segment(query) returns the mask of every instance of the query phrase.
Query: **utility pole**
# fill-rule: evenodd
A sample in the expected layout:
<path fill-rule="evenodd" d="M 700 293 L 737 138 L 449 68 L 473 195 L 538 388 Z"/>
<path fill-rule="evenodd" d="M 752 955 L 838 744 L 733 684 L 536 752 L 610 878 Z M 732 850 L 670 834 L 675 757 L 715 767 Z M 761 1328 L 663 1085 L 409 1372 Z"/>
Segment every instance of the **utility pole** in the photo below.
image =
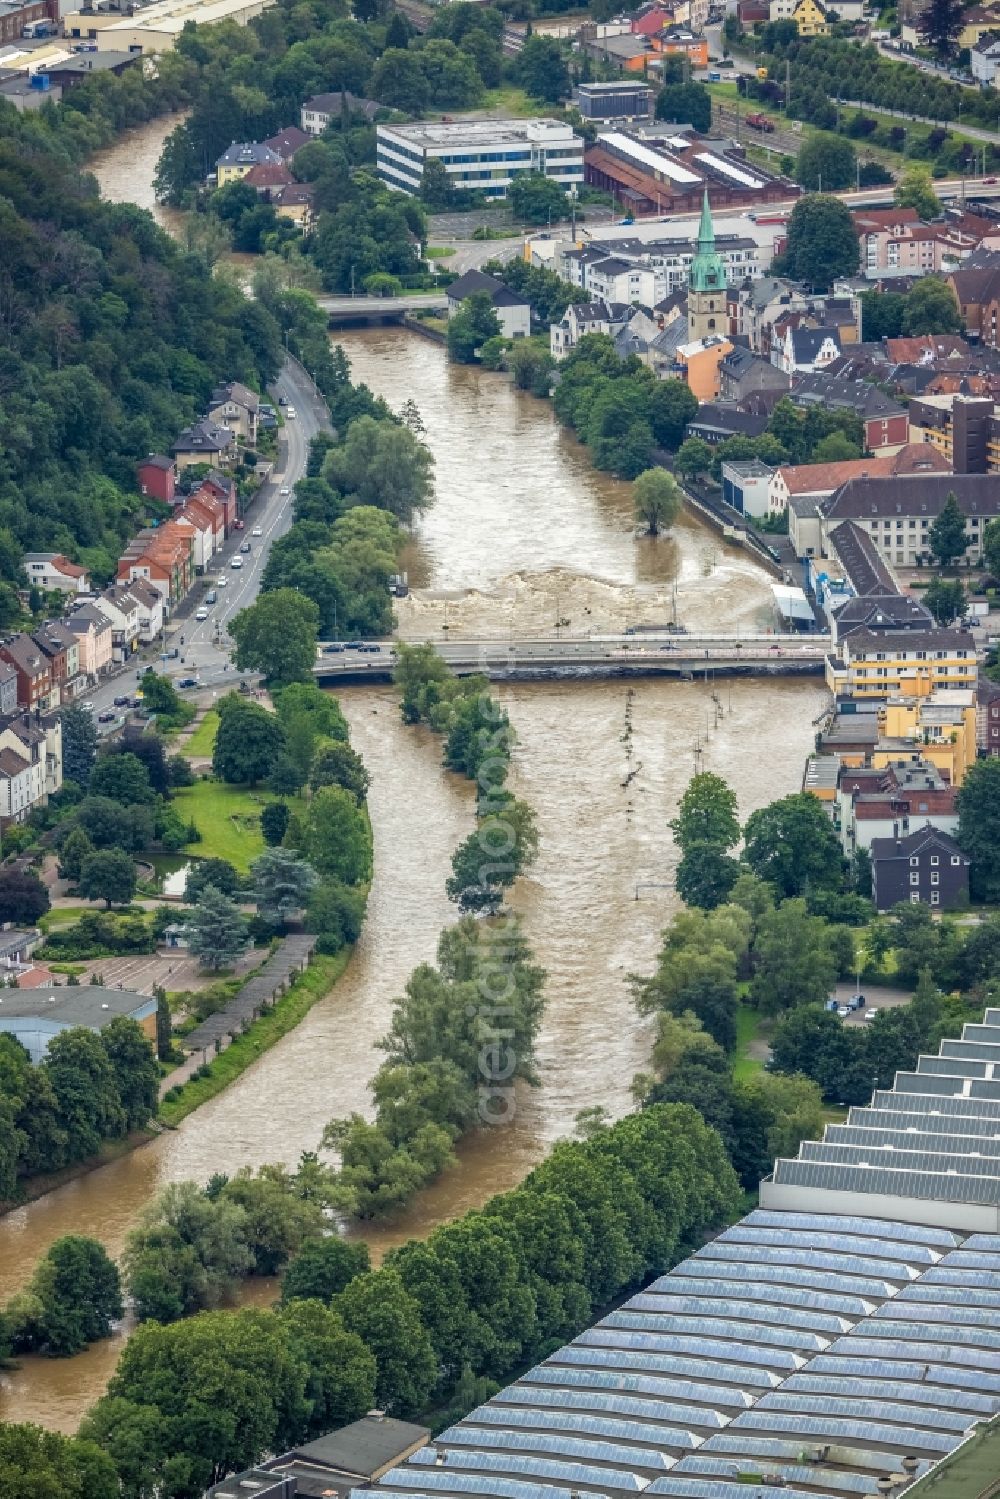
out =
<path fill-rule="evenodd" d="M 785 69 L 785 103 L 786 117 L 788 111 L 790 92 L 790 62 L 786 58 Z"/>

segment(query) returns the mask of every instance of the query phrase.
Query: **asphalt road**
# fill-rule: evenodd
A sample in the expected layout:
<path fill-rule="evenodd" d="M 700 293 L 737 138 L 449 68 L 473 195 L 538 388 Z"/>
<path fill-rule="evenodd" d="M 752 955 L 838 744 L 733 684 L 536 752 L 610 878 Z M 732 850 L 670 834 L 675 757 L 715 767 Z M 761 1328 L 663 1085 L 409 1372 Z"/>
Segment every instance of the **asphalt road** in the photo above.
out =
<path fill-rule="evenodd" d="M 150 664 L 174 679 L 196 675 L 202 687 L 223 691 L 240 678 L 230 662 L 231 641 L 226 630 L 227 621 L 256 598 L 269 547 L 292 523 L 292 494 L 282 495 L 282 488 L 292 491 L 297 480 L 305 475 L 310 441 L 321 428 L 329 426 L 325 405 L 314 389 L 310 377 L 290 359 L 270 389 L 273 398 L 283 397 L 296 412 L 295 419 L 287 419 L 279 434 L 279 447 L 272 480 L 261 489 L 245 515 L 246 529 L 234 532 L 207 571 L 208 586 L 199 580 L 186 602 L 182 619 L 176 617 L 167 624 L 165 648 L 179 650 L 180 656 L 163 661 L 152 646 L 132 659 L 124 669 L 87 695 L 96 715 L 111 710 L 114 697 L 136 691 L 138 673 Z M 215 588 L 218 599 L 204 623 L 193 619 L 202 595 Z M 246 539 L 253 549 L 239 570 L 231 569 L 230 562 Z M 117 724 L 99 725 L 101 732 L 112 732 Z M 258 526 L 264 532 L 260 538 L 251 534 Z M 219 587 L 217 579 L 225 578 L 225 587 Z M 190 694 L 204 701 L 204 693 Z"/>

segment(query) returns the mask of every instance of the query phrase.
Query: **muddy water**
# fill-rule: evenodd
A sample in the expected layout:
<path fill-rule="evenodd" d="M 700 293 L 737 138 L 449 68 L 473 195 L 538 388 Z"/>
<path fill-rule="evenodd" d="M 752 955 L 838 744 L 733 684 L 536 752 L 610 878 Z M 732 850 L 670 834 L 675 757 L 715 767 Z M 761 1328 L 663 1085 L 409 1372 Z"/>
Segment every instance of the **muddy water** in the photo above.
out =
<path fill-rule="evenodd" d="M 542 841 L 538 863 L 514 894 L 530 939 L 548 974 L 548 1007 L 537 1053 L 541 1088 L 523 1094 L 514 1125 L 465 1142 L 459 1164 L 399 1222 L 366 1235 L 376 1253 L 514 1184 L 586 1106 L 625 1111 L 632 1077 L 646 1062 L 650 1036 L 628 1001 L 626 973 L 650 967 L 671 910 L 674 853 L 666 824 L 696 763 L 725 775 L 737 789 L 742 813 L 796 786 L 824 693 L 818 683 L 649 681 L 524 685 L 500 691 L 520 734 L 513 785 L 537 810 Z M 677 616 L 692 627 L 766 628 L 771 619 L 769 585 L 754 564 L 687 519 L 668 540 L 637 543 L 631 534 L 628 487 L 593 473 L 584 452 L 557 428 L 546 405 L 515 393 L 500 378 L 448 367 L 439 348 L 410 334 L 379 330 L 342 339 L 360 377 L 397 407 L 410 395 L 417 401 L 436 460 L 438 499 L 415 535 L 408 564 L 416 592 L 400 606 L 400 631 L 412 639 L 470 630 L 584 629 Z M 381 1056 L 371 1049 L 411 968 L 432 957 L 438 932 L 454 915 L 442 891 L 452 850 L 471 824 L 471 787 L 441 771 L 439 745 L 422 731 L 402 728 L 389 687 L 354 689 L 342 698 L 355 742 L 372 775 L 370 806 L 376 845 L 376 873 L 364 934 L 345 978 L 305 1021 L 228 1090 L 158 1142 L 0 1221 L 0 1301 L 26 1279 L 51 1240 L 69 1231 L 93 1234 L 116 1252 L 152 1194 L 165 1182 L 277 1159 L 291 1162 L 316 1143 L 327 1118 L 368 1107 L 366 1085 Z M 119 1348 L 109 1342 L 72 1361 L 33 1361 L 2 1379 L 1 1414 L 71 1430 L 112 1372 Z"/>
<path fill-rule="evenodd" d="M 150 211 L 158 223 L 171 234 L 179 235 L 185 215 L 179 210 L 167 208 L 156 201 L 153 185 L 156 168 L 166 139 L 184 118 L 183 113 L 162 116 L 132 130 L 120 141 L 93 156 L 85 168 L 96 177 L 103 197 L 112 202 L 130 202 Z"/>

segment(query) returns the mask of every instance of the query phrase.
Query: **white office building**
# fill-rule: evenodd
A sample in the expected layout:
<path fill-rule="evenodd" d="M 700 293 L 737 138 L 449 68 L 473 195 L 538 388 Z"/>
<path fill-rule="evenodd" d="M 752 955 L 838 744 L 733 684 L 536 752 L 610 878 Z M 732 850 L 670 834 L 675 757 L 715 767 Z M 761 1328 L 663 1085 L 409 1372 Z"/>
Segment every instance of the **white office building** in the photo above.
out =
<path fill-rule="evenodd" d="M 550 118 L 522 120 L 464 120 L 451 123 L 421 123 L 377 126 L 377 169 L 379 177 L 390 186 L 410 194 L 417 194 L 426 162 L 435 157 L 445 165 L 456 191 L 479 191 L 492 198 L 505 198 L 510 184 L 519 174 L 542 173 L 566 188 L 583 183 L 583 140 L 574 134 L 570 126 Z"/>

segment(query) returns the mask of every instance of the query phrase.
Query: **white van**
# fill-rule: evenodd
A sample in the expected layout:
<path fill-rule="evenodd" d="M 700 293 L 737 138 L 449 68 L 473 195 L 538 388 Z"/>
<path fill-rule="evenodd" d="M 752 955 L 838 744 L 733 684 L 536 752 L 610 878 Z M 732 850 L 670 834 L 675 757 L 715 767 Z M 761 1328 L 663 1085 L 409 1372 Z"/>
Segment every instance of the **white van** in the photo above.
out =
<path fill-rule="evenodd" d="M 196 611 L 195 617 L 196 621 L 204 621 L 208 619 L 210 610 L 207 607 L 203 606 Z"/>

